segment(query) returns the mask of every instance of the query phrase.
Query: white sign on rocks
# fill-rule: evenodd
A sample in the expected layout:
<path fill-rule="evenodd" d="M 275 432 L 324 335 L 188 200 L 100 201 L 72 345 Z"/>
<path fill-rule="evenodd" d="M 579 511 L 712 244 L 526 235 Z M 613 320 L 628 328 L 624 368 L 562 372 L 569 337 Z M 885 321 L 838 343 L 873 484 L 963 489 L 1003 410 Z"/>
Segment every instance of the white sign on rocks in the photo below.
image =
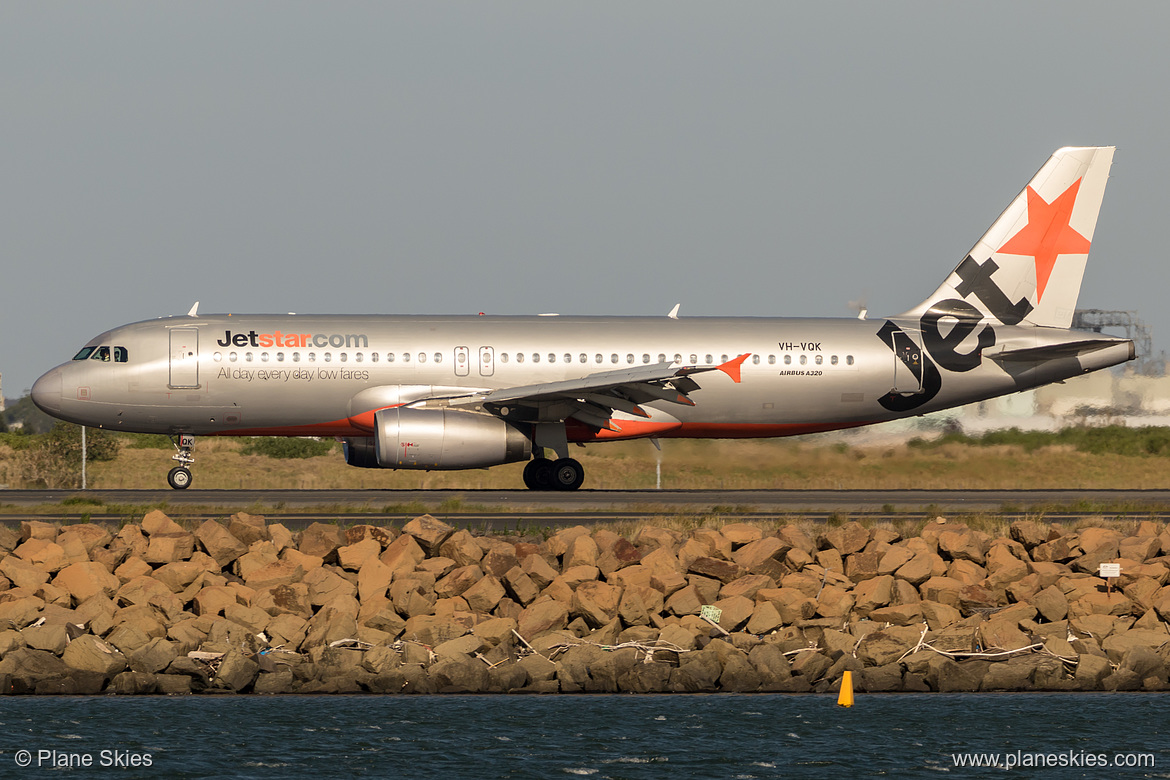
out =
<path fill-rule="evenodd" d="M 1121 577 L 1121 563 L 1101 563 L 1099 566 L 1099 577 L 1106 578 Z"/>

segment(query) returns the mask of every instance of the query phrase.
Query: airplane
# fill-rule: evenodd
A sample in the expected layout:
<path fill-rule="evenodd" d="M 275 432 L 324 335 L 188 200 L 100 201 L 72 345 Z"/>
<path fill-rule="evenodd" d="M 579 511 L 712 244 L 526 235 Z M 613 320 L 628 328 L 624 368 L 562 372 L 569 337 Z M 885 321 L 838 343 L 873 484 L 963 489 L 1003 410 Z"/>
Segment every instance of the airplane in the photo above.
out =
<path fill-rule="evenodd" d="M 1070 328 L 1115 148 L 1070 146 L 1054 153 L 932 295 L 903 314 L 880 319 L 852 318 L 679 317 L 677 305 L 666 317 L 580 316 L 199 315 L 197 303 L 187 314 L 134 323 L 99 334 L 68 361 L 38 378 L 31 395 L 38 408 L 65 421 L 113 430 L 170 435 L 177 451 L 167 481 L 176 490 L 190 486 L 195 436 L 305 436 L 341 438 L 347 464 L 368 468 L 444 470 L 481 468 L 527 460 L 522 479 L 530 490 L 576 490 L 586 475 L 568 445 L 631 439 L 780 437 L 868 425 L 928 413 L 1053 383 L 1135 359 L 1133 341 Z"/>

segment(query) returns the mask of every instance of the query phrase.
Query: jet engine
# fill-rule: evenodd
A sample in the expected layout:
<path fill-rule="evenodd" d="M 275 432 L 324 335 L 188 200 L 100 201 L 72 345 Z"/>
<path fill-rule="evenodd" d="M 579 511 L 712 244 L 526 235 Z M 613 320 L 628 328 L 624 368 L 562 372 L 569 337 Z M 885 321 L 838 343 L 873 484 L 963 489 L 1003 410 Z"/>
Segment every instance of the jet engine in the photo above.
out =
<path fill-rule="evenodd" d="M 377 411 L 374 416 L 374 434 L 372 438 L 344 440 L 346 461 L 350 465 L 369 468 L 448 470 L 489 467 L 506 463 L 527 460 L 531 457 L 531 439 L 518 428 L 498 418 L 483 414 L 445 409 L 413 409 L 402 407 L 393 407 Z"/>

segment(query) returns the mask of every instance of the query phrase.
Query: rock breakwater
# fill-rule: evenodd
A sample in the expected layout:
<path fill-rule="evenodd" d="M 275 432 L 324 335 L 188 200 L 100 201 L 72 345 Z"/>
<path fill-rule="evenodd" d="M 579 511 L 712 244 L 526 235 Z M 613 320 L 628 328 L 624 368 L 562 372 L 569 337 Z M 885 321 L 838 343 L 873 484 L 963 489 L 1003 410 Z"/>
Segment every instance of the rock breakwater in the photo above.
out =
<path fill-rule="evenodd" d="M 651 692 L 826 692 L 849 670 L 858 691 L 1166 690 L 1170 685 L 1170 530 L 1152 522 L 1078 529 L 1021 520 L 998 536 L 959 523 L 933 522 L 908 539 L 890 527 L 729 524 L 683 532 L 646 524 L 628 539 L 607 528 L 570 527 L 546 538 L 472 534 L 424 514 L 400 528 L 315 524 L 298 533 L 245 513 L 187 528 L 157 510 L 122 528 L 30 522 L 0 529 L 0 694 Z M 1099 563 L 1120 563 L 1122 575 L 1110 584 L 1097 575 Z"/>

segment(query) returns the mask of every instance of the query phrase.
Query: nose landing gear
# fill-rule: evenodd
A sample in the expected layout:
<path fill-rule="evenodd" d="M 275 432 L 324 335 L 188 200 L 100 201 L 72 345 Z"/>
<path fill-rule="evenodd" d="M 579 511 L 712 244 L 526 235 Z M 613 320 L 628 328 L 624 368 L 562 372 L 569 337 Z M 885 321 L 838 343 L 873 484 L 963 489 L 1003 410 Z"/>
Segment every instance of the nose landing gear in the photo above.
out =
<path fill-rule="evenodd" d="M 167 481 L 172 488 L 177 490 L 186 489 L 191 484 L 192 476 L 189 467 L 195 462 L 192 453 L 194 446 L 194 436 L 189 434 L 178 434 L 177 443 L 172 435 L 171 440 L 177 451 L 171 458 L 181 464 L 170 470 L 167 477 Z"/>

